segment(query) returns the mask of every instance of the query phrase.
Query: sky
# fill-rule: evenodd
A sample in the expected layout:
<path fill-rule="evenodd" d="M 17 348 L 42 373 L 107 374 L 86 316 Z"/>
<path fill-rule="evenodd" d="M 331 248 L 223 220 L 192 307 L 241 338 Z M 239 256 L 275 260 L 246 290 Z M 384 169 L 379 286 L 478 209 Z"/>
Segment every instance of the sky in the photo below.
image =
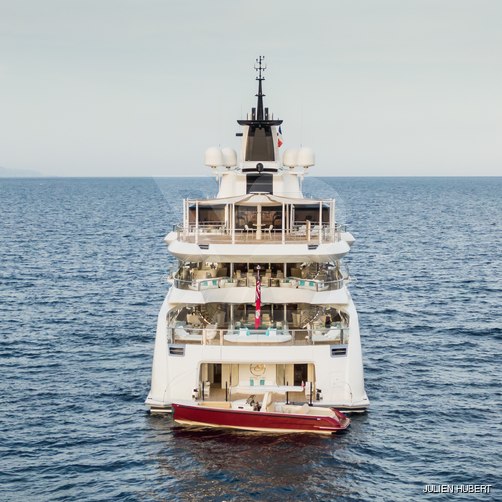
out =
<path fill-rule="evenodd" d="M 254 63 L 259 54 L 266 56 L 265 105 L 283 121 L 283 149 L 309 145 L 316 152 L 316 164 L 310 171 L 317 176 L 473 176 L 502 174 L 502 1 L 493 0 L 212 0 L 0 0 L 0 167 L 35 170 L 50 176 L 159 176 L 206 175 L 210 169 L 204 166 L 204 151 L 211 146 L 239 148 L 237 122 L 255 103 L 256 85 Z"/>

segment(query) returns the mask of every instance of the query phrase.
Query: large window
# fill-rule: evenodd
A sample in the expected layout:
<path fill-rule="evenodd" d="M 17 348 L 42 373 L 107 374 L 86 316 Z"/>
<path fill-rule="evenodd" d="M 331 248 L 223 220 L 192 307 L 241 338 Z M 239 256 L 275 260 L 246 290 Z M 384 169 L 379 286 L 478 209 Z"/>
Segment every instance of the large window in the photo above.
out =
<path fill-rule="evenodd" d="M 259 192 L 266 193 L 273 193 L 273 175 L 269 173 L 253 174 L 247 174 L 247 193 Z"/>
<path fill-rule="evenodd" d="M 274 161 L 274 147 L 271 126 L 266 126 L 261 128 L 257 128 L 254 126 L 250 126 L 247 141 L 246 156 L 245 161 Z"/>

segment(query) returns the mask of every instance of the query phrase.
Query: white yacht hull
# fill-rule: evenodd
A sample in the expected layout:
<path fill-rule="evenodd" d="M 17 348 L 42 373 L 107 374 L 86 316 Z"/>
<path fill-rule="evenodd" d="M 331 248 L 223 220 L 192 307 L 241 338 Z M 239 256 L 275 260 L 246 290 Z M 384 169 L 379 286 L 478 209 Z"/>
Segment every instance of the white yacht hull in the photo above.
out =
<path fill-rule="evenodd" d="M 346 309 L 350 316 L 349 330 L 350 334 L 345 354 L 332 356 L 332 348 L 340 346 L 327 344 L 259 346 L 246 347 L 234 345 L 202 344 L 184 344 L 183 356 L 169 354 L 169 347 L 176 346 L 168 338 L 167 313 L 176 306 L 169 303 L 169 293 L 159 313 L 153 360 L 151 388 L 146 403 L 152 413 L 165 413 L 170 411 L 172 402 L 192 400 L 194 390 L 200 385 L 200 368 L 202 363 L 243 365 L 256 364 L 272 365 L 283 364 L 314 364 L 316 387 L 322 390 L 322 400 L 311 399 L 316 406 L 334 407 L 346 412 L 364 412 L 369 406 L 369 401 L 364 388 L 364 371 L 357 313 L 353 302 L 349 295 L 349 303 Z M 250 394 L 260 390 L 258 386 L 246 389 Z"/>
<path fill-rule="evenodd" d="M 237 121 L 242 127 L 240 161 L 236 152 L 228 148 L 211 147 L 206 152 L 205 161 L 218 181 L 218 194 L 213 198 L 187 198 L 183 200 L 182 220 L 164 237 L 170 254 L 177 259 L 177 267 L 169 278 L 171 286 L 158 317 L 152 368 L 151 389 L 146 402 L 152 413 L 168 413 L 172 404 L 191 400 L 212 402 L 238 400 L 250 395 L 283 394 L 286 402 L 301 403 L 356 412 L 365 410 L 369 403 L 364 387 L 364 375 L 358 316 L 348 289 L 350 277 L 342 262 L 354 242 L 354 237 L 336 218 L 335 198 L 314 198 L 303 194 L 303 179 L 315 162 L 314 152 L 309 148 L 278 150 L 282 144 L 281 120 L 274 117 L 263 101 L 262 85 L 264 68 L 261 56 L 254 68 L 259 72 L 257 104 L 245 118 Z"/>

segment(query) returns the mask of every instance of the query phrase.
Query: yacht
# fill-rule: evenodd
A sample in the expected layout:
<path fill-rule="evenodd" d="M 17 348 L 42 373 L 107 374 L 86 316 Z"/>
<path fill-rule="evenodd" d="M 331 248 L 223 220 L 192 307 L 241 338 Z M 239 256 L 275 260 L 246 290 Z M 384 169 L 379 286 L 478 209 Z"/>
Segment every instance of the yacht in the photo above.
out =
<path fill-rule="evenodd" d="M 150 390 L 146 403 L 151 413 L 170 413 L 175 403 L 219 403 L 244 401 L 266 395 L 290 405 L 336 408 L 345 412 L 364 412 L 370 404 L 364 388 L 363 361 L 357 312 L 348 288 L 351 279 L 342 263 L 355 239 L 343 224 L 336 222 L 336 200 L 303 196 L 302 187 L 304 178 L 315 163 L 313 150 L 305 147 L 282 150 L 281 120 L 275 117 L 264 104 L 263 84 L 266 65 L 262 56 L 256 60 L 257 102 L 245 118 L 237 121 L 242 129 L 236 134 L 241 140 L 240 156 L 233 149 L 212 147 L 205 152 L 205 162 L 216 179 L 218 190 L 214 198 L 188 198 L 183 201 L 182 219 L 165 238 L 169 253 L 177 259 L 177 265 L 168 278 L 170 286 L 158 316 Z"/>

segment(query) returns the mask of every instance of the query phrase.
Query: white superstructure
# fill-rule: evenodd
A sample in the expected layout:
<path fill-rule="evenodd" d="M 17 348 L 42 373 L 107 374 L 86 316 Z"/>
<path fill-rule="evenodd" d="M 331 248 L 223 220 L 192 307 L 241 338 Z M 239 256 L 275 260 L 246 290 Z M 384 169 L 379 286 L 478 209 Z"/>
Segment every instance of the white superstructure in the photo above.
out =
<path fill-rule="evenodd" d="M 263 105 L 262 80 L 263 60 L 257 59 L 258 81 L 257 107 L 243 120 L 237 121 L 242 127 L 242 148 L 239 158 L 232 149 L 209 148 L 206 152 L 206 162 L 218 179 L 219 191 L 215 199 L 185 199 L 183 207 L 183 221 L 165 237 L 169 252 L 178 259 L 178 265 L 170 277 L 171 286 L 159 314 L 153 360 L 151 388 L 146 403 L 152 412 L 168 412 L 172 402 L 194 399 L 222 401 L 268 392 L 284 394 L 287 401 L 335 407 L 348 411 L 363 411 L 370 405 L 364 387 L 363 365 L 357 312 L 347 287 L 349 278 L 342 265 L 342 259 L 349 251 L 354 239 L 336 220 L 335 200 L 305 198 L 301 190 L 303 177 L 314 163 L 314 155 L 311 149 L 285 150 L 281 161 L 278 130 L 282 120 L 275 119 Z"/>

